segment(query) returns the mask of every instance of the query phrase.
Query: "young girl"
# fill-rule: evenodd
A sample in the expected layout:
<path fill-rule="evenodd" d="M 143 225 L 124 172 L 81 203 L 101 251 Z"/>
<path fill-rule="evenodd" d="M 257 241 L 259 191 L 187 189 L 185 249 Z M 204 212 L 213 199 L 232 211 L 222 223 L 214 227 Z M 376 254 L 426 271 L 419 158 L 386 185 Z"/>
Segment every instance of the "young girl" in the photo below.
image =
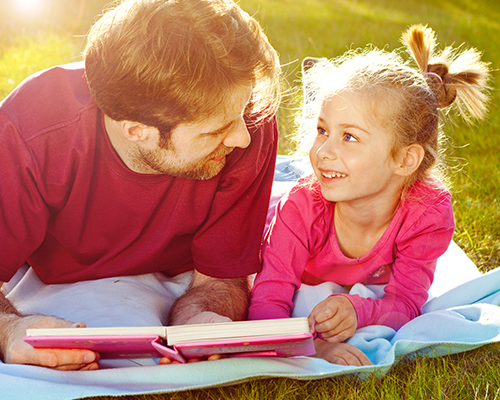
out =
<path fill-rule="evenodd" d="M 455 104 L 462 116 L 481 118 L 485 112 L 488 67 L 474 49 L 459 53 L 449 48 L 434 56 L 435 38 L 432 30 L 419 25 L 411 27 L 403 36 L 403 42 L 421 69 L 417 71 L 394 54 L 374 49 L 349 53 L 337 61 L 320 60 L 304 72 L 305 114 L 312 110 L 317 130 L 310 154 L 314 175 L 301 181 L 278 203 L 275 217 L 267 234 L 263 248 L 263 271 L 256 276 L 249 313 L 250 320 L 291 317 L 294 293 L 302 284 L 315 285 L 325 282 L 334 282 L 343 287 L 344 293 L 332 295 L 316 305 L 309 316 L 309 322 L 320 338 L 315 340 L 317 355 L 331 362 L 362 365 L 370 362 L 360 351 L 342 342 L 351 337 L 356 329 L 369 325 L 385 325 L 397 329 L 420 314 L 433 279 L 437 258 L 445 252 L 452 238 L 454 223 L 450 194 L 439 180 L 431 174 L 439 159 L 440 124 L 438 110 Z M 363 298 L 348 291 L 356 283 L 386 285 L 380 298 Z"/>

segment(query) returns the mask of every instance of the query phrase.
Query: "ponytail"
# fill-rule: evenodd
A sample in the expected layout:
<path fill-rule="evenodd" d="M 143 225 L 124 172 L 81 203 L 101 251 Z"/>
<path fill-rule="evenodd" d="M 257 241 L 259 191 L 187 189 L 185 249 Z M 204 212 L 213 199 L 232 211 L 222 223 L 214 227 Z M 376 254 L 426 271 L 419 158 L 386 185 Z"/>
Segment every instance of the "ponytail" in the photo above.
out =
<path fill-rule="evenodd" d="M 402 34 L 402 41 L 406 46 L 408 51 L 416 61 L 429 87 L 436 98 L 437 108 L 444 109 L 455 103 L 461 116 L 469 122 L 473 119 L 483 119 L 486 113 L 488 97 L 486 92 L 489 88 L 487 84 L 489 76 L 489 64 L 481 61 L 479 52 L 473 48 L 466 50 L 455 49 L 448 47 L 438 54 L 435 53 L 436 37 L 432 29 L 419 25 L 414 25 Z"/>
<path fill-rule="evenodd" d="M 306 122 L 317 119 L 323 100 L 341 93 L 352 93 L 360 96 L 383 127 L 393 134 L 393 144 L 390 155 L 395 159 L 406 146 L 417 144 L 423 148 L 425 153 L 423 159 L 418 168 L 404 183 L 404 191 L 418 181 L 426 181 L 433 173 L 445 180 L 443 172 L 445 164 L 441 158 L 443 133 L 441 128 L 439 108 L 446 112 L 452 108 L 457 108 L 460 115 L 469 122 L 485 117 L 488 97 L 489 64 L 481 61 L 479 52 L 474 49 L 465 50 L 448 47 L 441 52 L 436 52 L 436 39 L 433 30 L 422 25 L 416 25 L 409 28 L 402 36 L 402 41 L 418 65 L 418 70 L 402 59 L 399 52 L 388 52 L 371 47 L 347 52 L 342 56 L 332 60 L 322 59 L 316 62 L 310 59 L 305 60 L 303 81 L 305 93 L 304 100 L 302 132 L 312 132 L 316 130 Z"/>

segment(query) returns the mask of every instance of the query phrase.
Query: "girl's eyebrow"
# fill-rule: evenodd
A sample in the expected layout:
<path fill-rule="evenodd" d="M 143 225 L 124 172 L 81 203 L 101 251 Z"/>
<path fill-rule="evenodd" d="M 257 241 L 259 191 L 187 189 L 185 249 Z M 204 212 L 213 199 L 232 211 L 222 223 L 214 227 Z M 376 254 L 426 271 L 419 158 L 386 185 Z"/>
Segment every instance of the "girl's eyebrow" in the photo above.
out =
<path fill-rule="evenodd" d="M 320 116 L 318 118 L 318 122 L 323 125 L 328 126 L 327 122 Z"/>
<path fill-rule="evenodd" d="M 348 128 L 354 128 L 362 131 L 368 134 L 372 134 L 370 132 L 363 128 L 355 124 L 347 123 L 345 124 L 338 124 L 345 129 Z"/>
<path fill-rule="evenodd" d="M 362 131 L 368 134 L 372 134 L 370 132 L 363 128 L 355 124 L 351 123 L 342 123 L 338 125 L 344 129 L 353 128 L 354 128 Z M 318 122 L 324 125 L 328 125 L 326 121 L 320 116 L 319 118 L 318 116 Z"/>

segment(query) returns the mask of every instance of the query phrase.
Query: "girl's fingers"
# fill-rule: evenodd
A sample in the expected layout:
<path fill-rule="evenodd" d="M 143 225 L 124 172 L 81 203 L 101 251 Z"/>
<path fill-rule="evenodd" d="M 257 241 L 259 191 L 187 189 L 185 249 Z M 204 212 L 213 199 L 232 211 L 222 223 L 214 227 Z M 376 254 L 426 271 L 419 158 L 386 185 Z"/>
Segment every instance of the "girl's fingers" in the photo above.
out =
<path fill-rule="evenodd" d="M 354 329 L 354 321 L 348 318 L 347 319 L 337 318 L 332 318 L 332 319 L 325 322 L 326 323 L 316 325 L 316 330 L 317 332 L 327 336 L 332 336 L 337 335 L 344 331 Z"/>

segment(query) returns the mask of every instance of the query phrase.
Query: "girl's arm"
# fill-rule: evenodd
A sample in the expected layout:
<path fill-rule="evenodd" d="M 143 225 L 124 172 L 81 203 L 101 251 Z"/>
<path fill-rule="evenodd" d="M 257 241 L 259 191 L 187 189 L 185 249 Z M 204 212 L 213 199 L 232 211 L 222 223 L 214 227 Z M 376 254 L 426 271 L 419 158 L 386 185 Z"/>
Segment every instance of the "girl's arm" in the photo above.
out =
<path fill-rule="evenodd" d="M 256 277 L 251 296 L 251 303 L 249 311 L 249 319 L 261 319 L 284 318 L 290 317 L 293 307 L 293 296 L 295 292 L 301 285 L 301 278 L 311 254 L 312 248 L 318 240 L 312 227 L 316 219 L 315 216 L 321 209 L 312 205 L 308 187 L 296 187 L 277 204 L 276 213 L 264 242 L 262 253 L 263 270 Z"/>
<path fill-rule="evenodd" d="M 447 249 L 452 239 L 454 228 L 454 220 L 451 202 L 449 194 L 429 207 L 416 219 L 409 218 L 408 223 L 404 223 L 394 245 L 395 257 L 389 282 L 385 288 L 385 294 L 382 298 L 377 300 L 362 298 L 356 295 L 345 295 L 354 306 L 357 316 L 358 328 L 369 325 L 385 325 L 397 329 L 412 319 L 421 314 L 421 308 L 428 298 L 428 292 L 433 280 L 437 260 Z M 414 211 L 410 210 L 409 215 Z"/>
<path fill-rule="evenodd" d="M 262 257 L 263 270 L 256 277 L 252 291 L 248 319 L 252 320 L 282 318 L 290 317 L 293 307 L 293 295 L 300 286 L 300 280 L 301 274 L 299 266 L 305 267 L 309 253 L 291 232 L 287 224 L 279 217 L 271 223 L 270 234 L 266 238 L 266 242 L 263 248 Z"/>

